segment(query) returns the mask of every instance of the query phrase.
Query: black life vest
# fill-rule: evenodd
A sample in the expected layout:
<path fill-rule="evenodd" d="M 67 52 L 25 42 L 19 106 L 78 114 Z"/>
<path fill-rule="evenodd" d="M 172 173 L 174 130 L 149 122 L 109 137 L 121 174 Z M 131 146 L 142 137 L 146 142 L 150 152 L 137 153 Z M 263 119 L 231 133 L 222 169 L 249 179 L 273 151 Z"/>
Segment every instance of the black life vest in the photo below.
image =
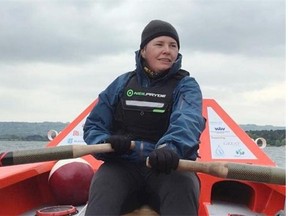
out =
<path fill-rule="evenodd" d="M 173 100 L 173 92 L 180 80 L 184 77 L 189 75 L 188 71 L 179 70 L 174 76 L 160 85 L 151 87 L 142 87 L 138 84 L 137 79 L 136 72 L 131 72 L 130 78 L 125 87 L 122 95 L 116 109 L 113 131 L 116 134 L 126 135 L 133 140 L 144 140 L 151 141 L 156 143 L 163 135 L 166 131 L 169 125 L 170 118 Z"/>

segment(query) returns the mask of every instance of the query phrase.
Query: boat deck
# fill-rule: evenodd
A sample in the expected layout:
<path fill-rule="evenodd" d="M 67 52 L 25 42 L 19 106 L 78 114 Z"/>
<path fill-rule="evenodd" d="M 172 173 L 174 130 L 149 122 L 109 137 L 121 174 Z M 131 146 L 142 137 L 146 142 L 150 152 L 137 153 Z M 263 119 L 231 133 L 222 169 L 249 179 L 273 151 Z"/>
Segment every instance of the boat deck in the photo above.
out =
<path fill-rule="evenodd" d="M 215 203 L 206 205 L 209 215 L 216 215 L 239 216 L 267 216 L 264 214 L 260 213 L 256 213 L 250 210 L 247 206 L 239 204 L 235 204 L 227 202 L 217 202 Z M 149 216 L 158 215 L 147 207 L 143 207 L 142 209 L 135 211 L 131 213 L 124 216 L 144 216 L 151 215 Z M 76 206 L 78 213 L 74 215 L 76 216 L 83 216 L 85 215 L 86 205 Z M 41 209 L 41 207 L 40 207 L 36 209 L 33 209 L 25 213 L 20 215 L 21 216 L 28 216 L 35 215 L 37 210 Z M 277 214 L 274 216 L 283 216 L 285 215 L 284 211 L 285 210 L 281 211 Z M 47 206 L 43 206 L 43 208 L 45 207 Z"/>
<path fill-rule="evenodd" d="M 146 206 L 141 207 L 143 208 L 134 211 L 134 212 L 124 215 L 122 216 L 145 216 L 149 215 L 150 216 L 157 216 L 159 215 L 148 207 Z M 86 209 L 86 205 L 82 205 L 80 206 L 76 206 L 78 213 L 73 216 L 84 216 L 85 214 Z M 36 209 L 29 210 L 29 211 L 22 214 L 19 216 L 27 216 L 36 215 L 37 210 L 48 206 L 43 206 Z"/>
<path fill-rule="evenodd" d="M 209 215 L 223 215 L 231 216 L 235 215 L 239 216 L 239 215 L 243 216 L 247 215 L 252 216 L 265 216 L 265 214 L 257 213 L 254 212 L 250 210 L 247 206 L 239 204 L 230 203 L 226 202 L 217 202 L 215 203 L 206 205 L 209 213 Z"/>

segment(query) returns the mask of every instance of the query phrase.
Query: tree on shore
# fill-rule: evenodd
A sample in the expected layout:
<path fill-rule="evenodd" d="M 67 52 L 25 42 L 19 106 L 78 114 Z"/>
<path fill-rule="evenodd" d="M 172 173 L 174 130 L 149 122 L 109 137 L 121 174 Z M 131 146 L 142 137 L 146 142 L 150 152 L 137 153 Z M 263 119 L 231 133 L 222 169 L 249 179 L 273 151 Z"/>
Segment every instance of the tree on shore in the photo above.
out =
<path fill-rule="evenodd" d="M 255 131 L 246 131 L 246 132 L 252 139 L 263 138 L 267 141 L 267 145 L 270 146 L 282 146 L 286 145 L 286 130 L 257 130 Z"/>

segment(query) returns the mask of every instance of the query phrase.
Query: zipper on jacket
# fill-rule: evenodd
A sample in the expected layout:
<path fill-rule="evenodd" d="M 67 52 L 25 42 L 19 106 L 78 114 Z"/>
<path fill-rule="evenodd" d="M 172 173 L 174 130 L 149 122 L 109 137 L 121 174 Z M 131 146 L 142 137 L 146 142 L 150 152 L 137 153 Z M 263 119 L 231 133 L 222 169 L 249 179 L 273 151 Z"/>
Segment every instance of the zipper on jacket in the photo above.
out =
<path fill-rule="evenodd" d="M 144 146 L 144 142 L 142 141 L 141 140 L 140 147 L 140 158 L 144 159 L 143 158 L 145 159 L 143 155 Z"/>

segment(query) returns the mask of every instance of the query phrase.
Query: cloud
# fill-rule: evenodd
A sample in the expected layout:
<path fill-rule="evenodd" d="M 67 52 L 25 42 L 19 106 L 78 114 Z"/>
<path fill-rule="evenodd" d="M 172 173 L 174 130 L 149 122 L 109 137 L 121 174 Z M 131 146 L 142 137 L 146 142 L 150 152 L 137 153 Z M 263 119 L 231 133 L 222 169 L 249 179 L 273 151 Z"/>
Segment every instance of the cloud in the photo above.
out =
<path fill-rule="evenodd" d="M 285 2 L 277 0 L 273 1 L 227 1 L 223 0 L 213 1 L 207 1 L 199 1 L 192 7 L 186 7 L 186 15 L 190 9 L 190 19 L 183 25 L 182 30 L 185 41 L 193 45 L 184 44 L 197 52 L 216 52 L 230 54 L 238 54 L 260 56 L 264 55 L 267 56 L 283 55 L 285 51 L 284 45 L 285 43 Z M 187 33 L 187 29 L 190 29 Z"/>
<path fill-rule="evenodd" d="M 72 121 L 85 107 L 89 105 L 106 86 L 119 75 L 135 68 L 134 51 L 139 48 L 142 29 L 151 19 L 162 19 L 172 23 L 176 28 L 180 36 L 181 50 L 183 57 L 183 68 L 189 71 L 200 84 L 205 98 L 213 98 L 237 119 L 238 123 L 249 123 L 285 125 L 285 96 L 283 87 L 285 78 L 285 0 L 254 0 L 248 1 L 228 0 L 162 0 L 156 1 L 148 0 L 101 0 L 97 1 L 87 0 L 65 0 L 61 1 L 51 0 L 36 1 L 32 0 L 19 0 L 9 1 L 5 0 L 0 2 L 0 120 L 10 121 Z M 267 115 L 272 109 L 275 115 Z"/>
<path fill-rule="evenodd" d="M 109 53 L 120 52 L 122 47 L 129 44 L 122 40 L 126 35 L 125 27 L 121 26 L 115 25 L 115 19 L 111 19 L 109 10 L 114 11 L 115 7 L 107 9 L 109 5 L 104 1 L 100 3 L 91 1 L 83 1 L 83 4 L 79 3 L 74 4 L 67 1 L 65 3 L 57 1 L 13 1 L 10 3 L 2 4 L 0 11 L 2 15 L 2 23 L 0 27 L 4 29 L 0 37 L 0 57 L 1 61 L 29 61 L 66 62 L 77 61 L 79 62 L 88 60 L 92 57 L 98 56 Z"/>
<path fill-rule="evenodd" d="M 0 26 L 3 30 L 0 36 L 0 56 L 2 61 L 74 61 L 84 61 L 99 55 L 120 52 L 138 47 L 141 30 L 151 18 L 167 18 L 175 21 L 183 42 L 183 47 L 187 47 L 192 51 L 230 53 L 245 53 L 257 55 L 279 55 L 284 53 L 285 33 L 285 1 L 276 0 L 272 5 L 270 1 L 198 1 L 180 1 L 170 0 L 169 4 L 162 2 L 150 4 L 145 1 L 101 1 L 33 1 L 2 1 L 0 11 L 2 20 Z"/>
<path fill-rule="evenodd" d="M 274 83 L 257 90 L 246 92 L 243 93 L 244 102 L 245 101 L 254 102 L 258 104 L 262 104 L 264 106 L 269 106 L 270 103 L 275 103 L 273 104 L 278 105 L 281 100 L 282 103 L 280 104 L 284 104 L 285 100 L 282 99 L 285 98 L 285 82 L 284 80 L 278 83 Z"/>

